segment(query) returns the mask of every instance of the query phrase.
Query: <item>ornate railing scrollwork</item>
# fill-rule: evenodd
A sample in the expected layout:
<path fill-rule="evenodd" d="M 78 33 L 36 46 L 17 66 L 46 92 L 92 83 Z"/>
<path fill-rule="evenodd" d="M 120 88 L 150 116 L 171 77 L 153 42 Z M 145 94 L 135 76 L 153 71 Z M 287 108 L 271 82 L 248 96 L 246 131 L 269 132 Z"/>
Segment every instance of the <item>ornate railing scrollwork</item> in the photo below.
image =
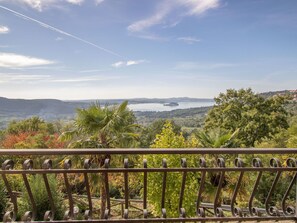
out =
<path fill-rule="evenodd" d="M 77 222 L 158 222 L 221 222 L 234 221 L 238 222 L 255 221 L 297 221 L 296 212 L 297 166 L 297 149 L 222 149 L 209 149 L 97 149 L 15 150 L 0 149 L 0 155 L 10 158 L 3 162 L 0 170 L 5 194 L 9 199 L 9 204 L 3 214 L 3 222 L 43 222 L 51 221 L 56 223 L 68 221 Z M 41 182 L 44 186 L 48 204 L 43 213 L 37 213 L 37 199 L 34 193 L 33 182 L 40 176 Z M 60 191 L 66 211 L 63 217 L 56 201 L 51 181 L 52 177 L 57 178 Z M 118 204 L 111 196 L 111 186 L 115 176 L 121 180 L 122 197 Z M 139 198 L 137 205 L 131 205 L 136 200 L 132 199 L 131 181 L 138 176 Z M 155 207 L 150 203 L 151 190 L 158 190 L 156 199 L 158 203 Z M 106 196 L 101 201 L 93 192 L 93 188 L 103 190 Z M 28 205 L 24 214 L 19 211 L 20 202 L 26 197 Z M 149 181 L 154 174 L 159 177 L 156 183 L 156 188 L 148 188 Z M 157 155 L 163 163 L 150 163 L 150 155 Z M 18 191 L 14 184 L 16 179 L 20 179 L 24 185 L 23 189 Z M 121 155 L 121 164 L 113 162 L 113 155 Z M 113 208 L 119 204 L 122 205 L 121 215 L 117 216 L 119 209 Z M 170 179 L 177 180 L 174 188 L 170 187 Z M 91 156 L 101 157 L 100 163 Z M 189 200 L 189 196 L 195 194 L 194 200 Z M 93 177 L 100 180 L 94 184 Z M 63 162 L 52 163 L 63 158 Z M 173 163 L 170 156 L 176 156 Z M 79 185 L 75 182 L 79 177 Z M 134 154 L 138 159 L 131 158 Z M 55 159 L 54 154 L 60 157 Z M 82 194 L 77 195 L 76 191 Z"/>

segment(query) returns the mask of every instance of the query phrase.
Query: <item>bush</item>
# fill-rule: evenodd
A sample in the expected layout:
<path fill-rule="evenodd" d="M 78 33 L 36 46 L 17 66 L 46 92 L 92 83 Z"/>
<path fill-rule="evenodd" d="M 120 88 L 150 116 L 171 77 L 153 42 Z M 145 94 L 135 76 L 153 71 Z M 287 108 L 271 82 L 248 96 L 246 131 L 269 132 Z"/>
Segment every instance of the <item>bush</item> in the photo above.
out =
<path fill-rule="evenodd" d="M 43 178 L 41 175 L 33 175 L 29 177 L 28 176 L 32 194 L 33 194 L 36 205 L 36 211 L 37 215 L 35 220 L 43 220 L 45 212 L 52 209 L 49 202 L 48 195 Z M 56 179 L 54 175 L 47 175 L 52 195 L 55 206 L 55 214 L 54 219 L 62 219 L 64 214 L 65 209 L 63 205 L 63 197 L 62 193 L 58 190 L 58 184 Z M 20 204 L 20 209 L 19 213 L 23 215 L 26 211 L 32 210 L 32 208 L 29 196 L 24 186 L 23 193 L 22 201 Z"/>
<path fill-rule="evenodd" d="M 5 209 L 7 205 L 8 200 L 7 197 L 5 189 L 4 183 L 1 179 L 0 184 L 0 219 L 2 220 L 5 213 Z"/>

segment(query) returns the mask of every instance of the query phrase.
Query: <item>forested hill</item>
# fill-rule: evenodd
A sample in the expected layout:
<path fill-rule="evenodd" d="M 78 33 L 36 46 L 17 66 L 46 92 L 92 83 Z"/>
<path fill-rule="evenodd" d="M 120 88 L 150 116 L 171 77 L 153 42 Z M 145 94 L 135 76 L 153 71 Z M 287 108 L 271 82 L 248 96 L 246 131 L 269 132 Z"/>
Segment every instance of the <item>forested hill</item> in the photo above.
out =
<path fill-rule="evenodd" d="M 116 99 L 94 100 L 66 101 L 51 99 L 36 99 L 32 100 L 18 99 L 11 99 L 0 97 L 0 128 L 5 127 L 8 122 L 15 119 L 18 120 L 27 118 L 33 116 L 38 116 L 48 121 L 51 121 L 59 119 L 73 119 L 77 108 L 86 108 L 93 102 L 98 102 L 103 105 L 108 104 L 115 104 L 123 102 L 126 99 Z M 179 109 L 168 112 L 135 112 L 135 115 L 142 124 L 146 124 L 151 122 L 156 119 L 173 119 L 183 125 L 186 120 L 188 126 L 192 126 L 193 118 L 197 121 L 197 119 L 201 120 L 206 114 L 210 107 L 205 107 L 203 108 Z M 129 104 L 150 103 L 186 102 L 209 102 L 213 100 L 211 99 L 191 98 L 184 97 L 180 98 L 141 98 L 129 99 Z M 297 101 L 297 91 L 283 90 L 285 91 L 280 91 L 260 93 L 263 97 L 268 97 L 279 94 L 291 94 Z M 296 107 L 294 106 L 289 110 L 294 111 Z"/>
<path fill-rule="evenodd" d="M 0 117 L 7 116 L 18 118 L 25 118 L 29 116 L 38 116 L 42 117 L 46 119 L 50 119 L 58 116 L 63 117 L 74 113 L 76 108 L 83 107 L 87 107 L 89 103 L 81 102 L 65 102 L 60 100 L 50 99 L 36 99 L 32 100 L 18 99 L 11 99 L 0 97 Z"/>
<path fill-rule="evenodd" d="M 274 91 L 259 93 L 259 95 L 263 96 L 265 98 L 271 97 L 275 95 L 290 95 L 294 97 L 296 97 L 297 95 L 297 90 L 283 90 L 281 91 Z"/>
<path fill-rule="evenodd" d="M 45 120 L 50 121 L 61 119 L 70 119 L 74 118 L 77 108 L 85 108 L 89 106 L 92 102 L 97 102 L 103 105 L 108 104 L 117 104 L 122 102 L 126 99 L 116 99 L 94 100 L 66 101 L 57 100 L 53 99 L 36 99 L 32 100 L 18 99 L 11 99 L 0 97 L 0 128 L 5 127 L 8 122 L 12 120 L 16 120 L 23 119 L 34 116 L 38 116 Z M 129 99 L 129 104 L 144 103 L 157 103 L 180 102 L 210 102 L 214 100 L 208 99 L 190 98 L 184 97 L 182 98 L 167 98 L 163 99 L 151 98 L 143 98 Z M 187 117 L 192 114 L 195 109 L 188 109 L 184 110 L 179 110 L 175 112 L 136 112 L 136 116 L 139 118 L 148 117 L 147 121 L 151 120 L 155 118 L 171 118 L 170 116 L 177 114 L 179 116 L 183 116 Z"/>

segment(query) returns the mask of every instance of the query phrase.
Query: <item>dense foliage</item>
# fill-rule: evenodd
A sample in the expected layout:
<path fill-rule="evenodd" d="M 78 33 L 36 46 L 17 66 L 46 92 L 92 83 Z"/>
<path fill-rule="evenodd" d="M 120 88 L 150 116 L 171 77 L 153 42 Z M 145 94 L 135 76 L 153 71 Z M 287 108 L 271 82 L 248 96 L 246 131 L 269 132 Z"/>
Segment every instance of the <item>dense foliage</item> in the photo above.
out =
<path fill-rule="evenodd" d="M 2 139 L 0 143 L 0 147 L 5 148 L 64 148 L 64 143 L 57 139 L 59 136 L 57 130 L 53 124 L 44 121 L 37 117 L 33 117 L 28 119 L 17 122 L 18 121 L 13 121 L 9 124 L 7 128 L 2 134 Z"/>
<path fill-rule="evenodd" d="M 163 128 L 161 133 L 157 135 L 155 140 L 151 147 L 154 148 L 178 148 L 195 147 L 197 142 L 192 140 L 188 141 L 185 139 L 181 133 L 178 134 L 174 132 L 173 126 L 170 122 L 166 122 Z M 165 206 L 168 215 L 177 217 L 180 210 L 178 210 L 179 200 L 179 196 L 181 184 L 181 180 L 182 176 L 178 173 L 168 173 L 166 181 L 166 197 L 171 198 L 166 201 Z M 160 198 L 162 193 L 162 188 L 163 176 L 162 172 L 157 174 L 149 174 L 148 181 L 148 198 L 153 206 L 153 210 L 154 214 L 159 215 L 161 208 Z M 198 184 L 197 183 L 197 176 L 194 174 L 188 175 L 187 180 L 188 189 L 185 192 L 184 196 L 185 196 L 183 207 L 186 209 L 188 214 L 193 215 L 195 212 L 194 208 L 195 198 L 196 193 Z M 158 167 L 162 166 L 162 160 L 165 159 L 168 167 L 175 167 L 180 166 L 182 155 L 175 156 L 169 155 L 152 155 L 146 157 L 149 166 L 154 167 Z M 193 156 L 188 156 L 186 161 L 188 166 L 194 166 L 199 161 Z"/>
<path fill-rule="evenodd" d="M 168 120 L 163 118 L 164 113 L 150 113 L 148 117 L 151 124 L 146 123 L 147 119 L 142 120 L 147 125 L 140 125 L 141 119 L 136 119 L 134 113 L 127 108 L 127 102 L 112 106 L 102 106 L 94 104 L 87 108 L 77 110 L 77 115 L 73 122 L 64 123 L 60 122 L 50 123 L 36 117 L 11 122 L 6 129 L 0 132 L 0 148 L 92 148 L 96 149 L 105 148 L 129 148 L 133 147 L 156 148 L 191 148 L 204 147 L 211 148 L 234 147 L 258 147 L 262 148 L 273 147 L 297 147 L 297 129 L 296 102 L 289 102 L 289 98 L 284 95 L 263 96 L 255 94 L 251 89 L 245 89 L 235 90 L 231 89 L 215 98 L 216 103 L 213 108 L 205 108 L 185 111 L 179 110 L 171 113 L 172 119 Z M 178 215 L 178 208 L 182 174 L 178 173 L 167 174 L 166 193 L 167 200 L 165 206 L 168 216 Z M 160 215 L 161 204 L 160 197 L 162 192 L 163 174 L 150 174 L 148 176 L 148 196 L 151 209 L 155 215 Z M 196 156 L 158 155 L 147 155 L 148 166 L 161 167 L 163 158 L 165 158 L 168 166 L 181 167 L 181 158 L 186 158 L 187 166 L 197 166 L 198 161 Z M 187 187 L 185 191 L 183 207 L 187 210 L 187 215 L 195 215 L 194 204 L 200 178 L 199 174 L 188 173 L 187 178 Z M 41 213 L 50 208 L 42 180 L 37 176 L 32 176 L 30 183 L 34 192 L 38 210 Z M 105 211 L 105 195 L 104 176 L 99 174 L 89 174 L 93 185 L 92 192 L 96 195 L 100 194 L 101 200 L 101 214 Z M 63 208 L 63 188 L 58 187 L 63 179 L 51 176 L 51 184 L 61 211 L 57 216 L 61 217 Z M 222 202 L 228 202 L 237 179 L 235 175 L 226 175 L 223 189 Z M 111 195 L 122 199 L 123 185 L 123 177 L 115 174 L 110 177 L 112 191 Z M 208 196 L 204 199 L 212 201 L 220 174 L 214 173 L 207 176 L 208 182 L 206 189 Z M 95 165 L 102 167 L 106 159 L 111 159 L 111 165 L 122 166 L 123 157 L 94 156 L 89 157 Z M 137 180 L 137 176 L 130 175 L 130 194 L 132 198 L 141 196 L 142 183 Z M 246 196 L 256 176 L 250 176 L 243 179 L 244 185 L 240 188 L 238 203 Z M 70 182 L 78 193 L 85 193 L 82 176 L 69 176 Z M 258 188 L 262 191 L 269 191 L 273 177 L 266 175 Z M 0 217 L 8 203 L 5 190 L 0 190 Z M 23 190 L 23 197 L 20 209 L 24 211 L 31 208 L 28 196 Z M 9 179 L 16 191 L 20 191 L 24 186 L 21 179 Z M 142 162 L 141 156 L 135 156 L 133 160 L 129 159 L 131 167 L 135 164 Z M 215 161 L 218 157 L 206 155 L 206 159 L 211 160 L 211 165 L 216 165 Z M 242 156 L 246 163 L 251 163 L 252 156 Z M 284 192 L 286 185 L 282 185 L 278 188 L 280 195 Z M 81 165 L 83 158 L 77 157 L 77 165 Z M 266 198 L 257 196 L 257 201 L 263 202 Z M 234 156 L 227 154 L 224 158 L 235 158 Z M 270 162 L 263 157 L 263 162 Z M 55 162 L 61 163 L 61 158 Z M 203 115 L 208 111 L 206 117 Z M 37 219 L 42 219 L 41 215 Z M 5 161 L 0 158 L 1 162 Z"/>
<path fill-rule="evenodd" d="M 238 90 L 229 89 L 225 94 L 221 93 L 218 97 L 215 98 L 215 105 L 209 112 L 205 121 L 205 128 L 206 130 L 218 128 L 230 132 L 235 132 L 238 128 L 239 130 L 237 135 L 236 146 L 247 147 L 254 147 L 256 142 L 260 142 L 264 138 L 271 138 L 276 134 L 289 127 L 288 124 L 288 114 L 284 107 L 287 102 L 287 97 L 277 95 L 266 99 L 256 94 L 250 89 L 242 89 Z"/>

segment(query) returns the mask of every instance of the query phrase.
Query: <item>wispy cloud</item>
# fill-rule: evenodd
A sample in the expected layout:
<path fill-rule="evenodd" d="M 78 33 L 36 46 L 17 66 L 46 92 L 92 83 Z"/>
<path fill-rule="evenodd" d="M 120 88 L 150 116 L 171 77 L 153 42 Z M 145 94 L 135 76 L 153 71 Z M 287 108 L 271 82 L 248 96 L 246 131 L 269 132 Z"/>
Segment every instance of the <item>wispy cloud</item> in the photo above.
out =
<path fill-rule="evenodd" d="M 0 34 L 5 34 L 9 33 L 10 29 L 6 26 L 1 26 L 0 24 Z"/>
<path fill-rule="evenodd" d="M 104 0 L 95 0 L 95 4 L 96 6 L 104 2 Z"/>
<path fill-rule="evenodd" d="M 159 36 L 155 34 L 146 34 L 148 33 L 144 34 L 134 33 L 130 36 L 133 36 L 139 38 L 150 40 L 163 42 L 171 40 L 169 39 L 171 38 Z"/>
<path fill-rule="evenodd" d="M 128 26 L 127 29 L 131 32 L 142 32 L 151 27 L 162 24 L 165 26 L 170 27 L 169 22 L 174 25 L 174 26 L 178 24 L 182 17 L 189 16 L 194 16 L 201 15 L 207 11 L 211 9 L 217 8 L 220 4 L 220 0 L 162 0 L 157 7 L 157 8 L 153 15 L 135 22 Z M 172 23 L 172 20 L 168 19 L 169 15 L 174 15 L 176 21 Z"/>
<path fill-rule="evenodd" d="M 188 44 L 191 44 L 196 43 L 202 41 L 200 39 L 193 37 L 180 37 L 176 39 L 183 42 L 184 42 Z"/>
<path fill-rule="evenodd" d="M 58 37 L 54 40 L 59 41 L 65 40 L 61 37 Z"/>
<path fill-rule="evenodd" d="M 23 5 L 31 8 L 40 12 L 42 12 L 42 11 L 54 8 L 59 9 L 64 8 L 65 5 L 70 4 L 77 5 L 79 6 L 88 1 L 82 0 L 0 0 L 0 2 L 4 2 L 11 3 L 17 5 Z M 94 0 L 94 2 L 97 6 L 105 0 Z"/>
<path fill-rule="evenodd" d="M 171 12 L 171 8 L 173 5 L 162 3 L 164 4 L 159 5 L 158 10 L 151 16 L 145 19 L 140 20 L 135 22 L 130 25 L 129 25 L 127 29 L 132 32 L 137 32 L 142 31 L 153 26 L 164 22 L 164 18 Z"/>
<path fill-rule="evenodd" d="M 49 60 L 31 57 L 29 56 L 20 55 L 11 53 L 0 53 L 0 67 L 7 68 L 13 68 L 24 67 L 37 66 L 53 64 L 55 62 Z"/>
<path fill-rule="evenodd" d="M 78 72 L 81 73 L 92 73 L 99 72 L 108 71 L 112 69 L 90 69 L 88 70 L 82 70 Z"/>
<path fill-rule="evenodd" d="M 178 4 L 181 6 L 186 8 L 185 16 L 186 15 L 190 16 L 195 15 L 200 15 L 211 9 L 213 9 L 219 7 L 220 3 L 218 2 L 221 0 L 177 0 L 177 4 Z"/>
<path fill-rule="evenodd" d="M 113 55 L 118 57 L 122 57 L 119 54 L 108 49 L 102 47 L 87 40 L 81 38 L 75 35 L 71 34 L 67 32 L 40 21 L 25 15 L 8 8 L 0 5 L 0 8 L 5 10 L 21 18 L 38 24 L 44 28 L 48 29 L 61 34 L 69 37 L 94 47 L 105 52 Z"/>
<path fill-rule="evenodd" d="M 7 83 L 14 82 L 12 83 L 23 82 L 32 81 L 47 80 L 52 76 L 48 75 L 33 75 L 27 74 L 9 73 L 0 73 L 0 83 Z"/>
<path fill-rule="evenodd" d="M 53 79 L 49 81 L 51 82 L 62 83 L 66 83 L 83 82 L 100 81 L 104 81 L 109 80 L 120 79 L 124 77 L 120 76 L 111 76 L 103 75 L 92 75 L 94 76 L 89 76 L 73 78 L 74 77 L 70 78 L 58 79 Z"/>
<path fill-rule="evenodd" d="M 129 66 L 136 65 L 143 63 L 149 62 L 145 60 L 129 60 L 127 61 L 119 61 L 111 65 L 112 66 L 116 68 Z"/>
<path fill-rule="evenodd" d="M 183 62 L 179 62 L 175 67 L 176 70 L 206 70 L 224 68 L 229 68 L 237 66 L 239 66 L 239 64 L 233 63 L 220 63 L 202 62 L 185 61 Z"/>
<path fill-rule="evenodd" d="M 77 5 L 81 5 L 84 1 L 85 0 L 66 0 L 67 2 L 73 4 Z"/>
<path fill-rule="evenodd" d="M 41 12 L 47 9 L 54 8 L 61 8 L 65 3 L 70 4 L 80 5 L 85 1 L 83 0 L 1 0 L 0 2 L 6 2 L 11 3 L 17 5 L 23 5 L 31 8 L 40 12 Z"/>

